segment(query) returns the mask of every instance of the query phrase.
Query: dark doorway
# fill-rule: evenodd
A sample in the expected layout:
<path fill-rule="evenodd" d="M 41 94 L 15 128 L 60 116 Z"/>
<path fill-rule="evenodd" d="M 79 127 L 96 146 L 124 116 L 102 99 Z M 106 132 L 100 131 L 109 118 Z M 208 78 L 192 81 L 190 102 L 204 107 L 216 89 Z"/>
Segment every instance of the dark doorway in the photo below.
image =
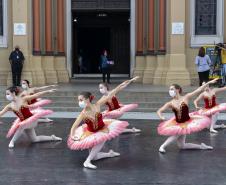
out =
<path fill-rule="evenodd" d="M 129 12 L 75 12 L 73 15 L 73 52 L 73 74 L 96 74 L 100 73 L 99 68 L 100 55 L 105 48 L 109 54 L 109 58 L 115 62 L 112 72 L 115 74 L 129 74 L 130 70 L 130 33 Z"/>

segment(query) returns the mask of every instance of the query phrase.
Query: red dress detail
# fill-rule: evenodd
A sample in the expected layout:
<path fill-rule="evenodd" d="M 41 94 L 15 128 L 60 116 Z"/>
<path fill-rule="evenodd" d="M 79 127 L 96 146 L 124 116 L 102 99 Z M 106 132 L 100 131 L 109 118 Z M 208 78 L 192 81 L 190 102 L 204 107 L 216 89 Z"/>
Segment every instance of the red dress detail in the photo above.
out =
<path fill-rule="evenodd" d="M 37 102 L 37 99 L 35 98 L 33 99 L 28 101 L 28 105 L 29 105 L 33 104 Z M 30 93 L 30 95 L 33 95 L 35 93 Z"/>
<path fill-rule="evenodd" d="M 190 119 L 189 112 L 189 108 L 187 104 L 183 102 L 182 102 L 179 109 L 177 109 L 173 107 L 172 110 L 174 113 L 176 118 L 176 122 L 181 123 L 183 123 L 189 120 Z"/>
<path fill-rule="evenodd" d="M 208 109 L 215 107 L 217 105 L 216 102 L 216 97 L 214 94 L 211 98 L 205 97 L 204 96 L 205 108 Z"/>
<path fill-rule="evenodd" d="M 91 132 L 96 132 L 102 129 L 105 125 L 105 123 L 103 121 L 102 114 L 98 112 L 95 114 L 95 119 L 89 118 L 91 117 L 86 117 L 84 120 L 85 124 L 87 124 L 87 129 Z"/>
<path fill-rule="evenodd" d="M 13 110 L 13 112 L 17 115 L 21 122 L 22 121 L 23 121 L 32 116 L 34 115 L 30 112 L 29 108 L 22 106 L 19 111 Z"/>
<path fill-rule="evenodd" d="M 121 106 L 120 107 L 119 102 L 116 97 L 117 96 L 113 96 L 110 102 L 109 100 L 106 104 L 108 107 L 108 111 L 112 111 L 120 108 Z"/>

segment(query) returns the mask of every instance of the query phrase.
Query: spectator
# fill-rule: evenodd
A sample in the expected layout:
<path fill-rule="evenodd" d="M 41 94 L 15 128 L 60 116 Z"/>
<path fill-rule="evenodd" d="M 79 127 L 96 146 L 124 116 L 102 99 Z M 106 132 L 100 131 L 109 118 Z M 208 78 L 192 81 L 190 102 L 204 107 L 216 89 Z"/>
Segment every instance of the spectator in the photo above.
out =
<path fill-rule="evenodd" d="M 25 59 L 23 54 L 20 50 L 19 46 L 15 46 L 15 50 L 11 52 L 10 57 L 9 55 L 9 59 L 11 66 L 12 74 L 13 86 L 20 86 L 21 79 L 21 75 L 24 62 Z"/>
<path fill-rule="evenodd" d="M 203 47 L 202 46 L 199 50 L 198 56 L 196 56 L 195 63 L 196 64 L 199 77 L 199 86 L 201 86 L 203 82 L 208 82 L 209 80 L 209 75 L 211 62 L 210 58 L 205 52 L 205 48 Z"/>
<path fill-rule="evenodd" d="M 107 74 L 107 83 L 110 84 L 110 79 L 111 67 L 108 60 L 107 56 L 108 56 L 107 50 L 104 50 L 101 56 L 100 61 L 100 68 L 102 73 L 103 83 L 105 83 L 106 76 Z"/>

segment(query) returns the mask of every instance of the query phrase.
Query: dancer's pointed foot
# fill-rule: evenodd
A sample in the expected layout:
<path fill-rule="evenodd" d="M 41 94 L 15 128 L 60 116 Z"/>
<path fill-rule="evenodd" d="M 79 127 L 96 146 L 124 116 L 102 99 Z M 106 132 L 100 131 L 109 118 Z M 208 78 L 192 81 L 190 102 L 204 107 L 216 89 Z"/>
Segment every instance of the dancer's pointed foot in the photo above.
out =
<path fill-rule="evenodd" d="M 84 167 L 86 168 L 93 169 L 97 169 L 97 166 L 93 165 L 91 162 L 87 161 L 86 160 L 83 164 Z"/>
<path fill-rule="evenodd" d="M 212 128 L 211 130 L 210 128 L 210 132 L 213 133 L 218 133 L 218 131 Z"/>
<path fill-rule="evenodd" d="M 212 150 L 214 148 L 211 146 L 209 146 L 204 143 L 201 143 L 201 149 L 206 150 Z"/>
<path fill-rule="evenodd" d="M 110 157 L 116 157 L 120 156 L 120 153 L 116 152 L 115 152 L 112 150 L 109 151 Z"/>
<path fill-rule="evenodd" d="M 140 133 L 141 131 L 141 130 L 134 127 L 132 129 L 133 134 L 134 133 Z"/>
<path fill-rule="evenodd" d="M 8 146 L 10 148 L 14 148 L 14 142 L 11 141 Z"/>
<path fill-rule="evenodd" d="M 62 141 L 62 138 L 58 137 L 54 135 L 51 135 L 51 136 L 54 142 L 55 141 Z"/>
<path fill-rule="evenodd" d="M 226 128 L 226 125 L 225 124 L 221 124 L 220 127 L 221 128 Z"/>
<path fill-rule="evenodd" d="M 162 153 L 166 153 L 166 152 L 165 148 L 161 146 L 159 149 L 159 152 Z"/>

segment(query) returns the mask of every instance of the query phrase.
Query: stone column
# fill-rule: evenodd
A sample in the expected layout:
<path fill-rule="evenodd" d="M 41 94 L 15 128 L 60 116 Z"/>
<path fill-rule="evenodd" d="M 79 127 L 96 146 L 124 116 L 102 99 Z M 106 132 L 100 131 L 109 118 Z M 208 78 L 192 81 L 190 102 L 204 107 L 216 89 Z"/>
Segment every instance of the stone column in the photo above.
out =
<path fill-rule="evenodd" d="M 58 55 L 59 56 L 55 57 L 55 66 L 57 73 L 58 81 L 61 82 L 69 82 L 69 77 L 68 72 L 66 68 L 66 64 L 65 49 L 65 45 L 64 47 L 65 41 L 64 37 L 65 33 L 65 12 L 66 12 L 65 9 L 66 8 L 64 0 L 57 0 L 57 49 Z"/>
<path fill-rule="evenodd" d="M 166 79 L 164 84 L 169 85 L 173 83 L 177 83 L 181 85 L 190 85 L 190 76 L 188 70 L 186 66 L 185 45 L 185 33 L 182 35 L 172 35 L 172 23 L 175 22 L 181 22 L 185 23 L 185 19 L 186 5 L 185 7 L 186 0 L 167 0 L 168 15 L 167 16 L 168 27 L 167 36 L 168 40 L 166 62 L 168 66 L 168 70 L 166 74 Z"/>
<path fill-rule="evenodd" d="M 143 56 L 144 44 L 144 0 L 138 0 L 140 1 L 136 1 L 136 61 L 135 68 L 133 76 L 140 76 L 140 77 L 139 81 L 142 82 L 143 80 L 143 75 L 145 67 L 146 64 L 144 54 Z"/>
<path fill-rule="evenodd" d="M 29 0 L 16 0 L 12 1 L 12 22 L 14 26 L 14 23 L 25 23 L 26 25 L 26 34 L 24 35 L 15 35 L 13 34 L 12 38 L 13 42 L 12 46 L 19 45 L 24 55 L 25 59 L 25 61 L 22 73 L 22 79 L 26 78 L 32 82 L 32 77 L 31 62 L 30 58 L 32 54 L 31 47 L 31 39 L 32 41 L 31 34 L 31 8 L 31 1 Z M 12 84 L 12 76 L 10 72 L 8 75 L 7 84 L 8 86 Z M 12 48 L 11 48 L 12 50 L 14 49 Z"/>
<path fill-rule="evenodd" d="M 148 34 L 147 49 L 147 53 L 151 55 L 146 56 L 146 67 L 144 71 L 143 79 L 143 83 L 145 83 L 152 84 L 153 82 L 154 73 L 156 68 L 157 61 L 156 60 L 156 56 L 152 55 L 154 54 L 154 34 L 155 16 L 155 0 L 148 0 L 148 22 Z"/>
<path fill-rule="evenodd" d="M 45 0 L 45 46 L 46 56 L 44 57 L 42 57 L 42 65 L 45 73 L 46 79 L 46 83 L 48 84 L 53 83 L 57 83 L 58 81 L 57 75 L 55 67 L 55 59 L 53 55 L 54 54 L 53 50 L 52 41 L 52 4 L 52 0 Z"/>

